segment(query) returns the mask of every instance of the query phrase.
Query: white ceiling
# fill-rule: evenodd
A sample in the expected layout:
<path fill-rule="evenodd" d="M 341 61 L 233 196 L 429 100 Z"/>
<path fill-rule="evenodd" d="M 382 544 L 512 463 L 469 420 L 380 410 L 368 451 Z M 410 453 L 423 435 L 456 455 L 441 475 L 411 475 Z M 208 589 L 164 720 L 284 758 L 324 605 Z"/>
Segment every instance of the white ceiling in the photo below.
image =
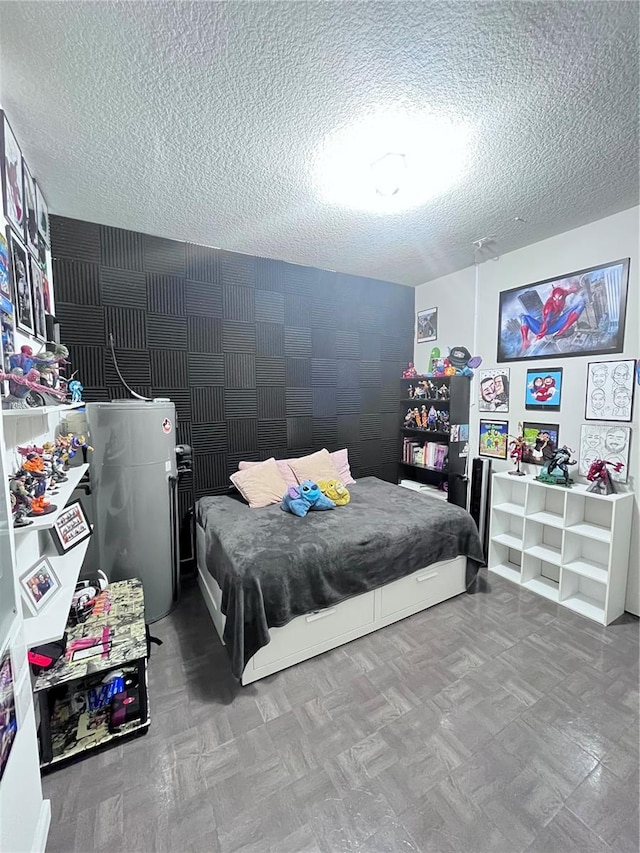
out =
<path fill-rule="evenodd" d="M 638 203 L 638 4 L 634 2 L 308 2 L 264 2 L 249 3 L 53 2 L 0 2 L 1 97 L 33 170 L 40 179 L 53 213 L 243 252 L 416 285 L 472 263 L 472 239 L 497 234 L 500 252 L 509 251 Z M 313 167 L 324 140 L 355 120 L 386 109 L 418 111 L 465 124 L 472 134 L 466 171 L 455 186 L 419 208 L 393 215 L 344 208 L 319 197 Z"/>

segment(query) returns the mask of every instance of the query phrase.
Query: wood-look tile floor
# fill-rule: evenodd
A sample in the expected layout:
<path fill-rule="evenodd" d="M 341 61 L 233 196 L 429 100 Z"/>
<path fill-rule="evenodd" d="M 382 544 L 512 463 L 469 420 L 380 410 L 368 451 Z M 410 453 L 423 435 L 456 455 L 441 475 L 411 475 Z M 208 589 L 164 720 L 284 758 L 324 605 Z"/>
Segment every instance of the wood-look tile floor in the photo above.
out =
<path fill-rule="evenodd" d="M 492 575 L 477 594 L 462 596 L 246 688 L 236 686 L 195 584 L 185 588 L 180 608 L 153 628 L 165 645 L 153 651 L 150 669 L 152 724 L 149 734 L 54 772 L 44 779 L 45 795 L 51 798 L 53 816 L 47 853 L 152 853 L 347 853 L 522 853 L 638 853 L 639 628 L 634 616 L 605 629 Z"/>

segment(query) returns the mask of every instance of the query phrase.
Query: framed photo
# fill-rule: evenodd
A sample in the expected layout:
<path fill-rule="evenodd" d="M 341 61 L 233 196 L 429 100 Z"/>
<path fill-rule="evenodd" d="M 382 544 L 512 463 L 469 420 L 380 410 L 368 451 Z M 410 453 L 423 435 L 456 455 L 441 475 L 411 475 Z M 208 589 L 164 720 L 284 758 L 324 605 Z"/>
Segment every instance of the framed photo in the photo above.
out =
<path fill-rule="evenodd" d="M 2 233 L 0 233 L 0 295 L 4 295 L 11 300 L 11 287 L 10 266 L 8 245 L 6 239 Z"/>
<path fill-rule="evenodd" d="M 38 615 L 60 589 L 61 584 L 50 563 L 46 557 L 42 557 L 30 567 L 19 579 L 22 596 L 33 615 Z"/>
<path fill-rule="evenodd" d="M 612 467 L 608 467 L 608 471 L 612 480 L 623 483 L 628 481 L 631 428 L 615 425 L 606 426 L 593 424 L 586 424 L 581 426 L 579 466 L 578 471 L 582 476 L 586 476 L 593 462 L 598 459 L 604 459 L 611 462 L 620 463 L 624 466 L 621 471 L 617 472 Z"/>
<path fill-rule="evenodd" d="M 563 368 L 549 368 L 533 369 L 527 369 L 525 400 L 525 406 L 526 410 L 553 411 L 559 411 L 561 406 Z"/>
<path fill-rule="evenodd" d="M 21 152 L 5 113 L 0 112 L 0 160 L 3 198 L 5 215 L 9 222 L 22 234 L 24 229 L 23 169 L 23 161 Z"/>
<path fill-rule="evenodd" d="M 4 371 L 8 373 L 10 369 L 9 356 L 15 352 L 15 340 L 14 309 L 13 305 L 9 299 L 0 293 L 0 319 L 1 339 L 0 352 L 2 356 L 0 363 L 3 367 Z"/>
<path fill-rule="evenodd" d="M 92 530 L 90 525 L 86 518 L 80 501 L 75 501 L 67 506 L 59 515 L 50 531 L 57 550 L 60 555 L 66 553 L 91 536 Z"/>
<path fill-rule="evenodd" d="M 28 168 L 26 161 L 23 160 L 23 185 L 24 189 L 23 193 L 24 203 L 24 224 L 25 240 L 27 248 L 36 255 L 38 251 L 38 226 L 36 206 L 35 182 Z"/>
<path fill-rule="evenodd" d="M 48 275 L 47 252 L 47 248 L 42 238 L 39 238 L 38 243 L 38 258 L 43 277 L 43 289 L 45 313 L 52 314 L 51 288 L 50 287 Z"/>
<path fill-rule="evenodd" d="M 479 370 L 479 398 L 478 409 L 482 412 L 509 412 L 509 386 L 510 368 L 505 368 Z"/>
<path fill-rule="evenodd" d="M 10 652 L 7 648 L 0 660 L 0 780 L 2 779 L 17 731 L 17 723 L 13 675 Z"/>
<path fill-rule="evenodd" d="M 38 228 L 38 232 L 47 246 L 50 246 L 50 231 L 48 207 L 43 195 L 37 182 L 35 182 L 36 206 Z"/>
<path fill-rule="evenodd" d="M 502 362 L 618 353 L 623 351 L 626 304 L 630 260 L 627 258 L 532 284 L 514 288 L 500 293 L 497 362 Z"/>
<path fill-rule="evenodd" d="M 417 343 L 433 341 L 437 339 L 438 312 L 437 308 L 432 308 L 417 312 Z"/>
<path fill-rule="evenodd" d="M 559 424 L 524 422 L 522 426 L 522 432 L 526 445 L 523 449 L 522 462 L 539 465 L 541 466 L 552 457 L 559 444 Z"/>
<path fill-rule="evenodd" d="M 16 320 L 18 328 L 29 333 L 34 334 L 34 324 L 32 300 L 30 282 L 30 266 L 28 254 L 25 247 L 9 228 L 10 265 L 13 289 L 13 299 L 16 310 Z"/>
<path fill-rule="evenodd" d="M 492 458 L 502 459 L 506 459 L 507 455 L 508 421 L 502 421 L 480 420 L 479 455 Z"/>
<path fill-rule="evenodd" d="M 38 260 L 32 255 L 28 253 L 28 259 L 30 267 L 31 289 L 34 326 L 34 332 L 36 336 L 44 342 L 46 338 L 45 302 L 43 278 L 43 273 Z"/>
<path fill-rule="evenodd" d="M 631 421 L 633 404 L 635 364 L 635 359 L 618 361 L 590 362 L 587 367 L 587 379 L 585 409 L 585 420 L 591 420 L 622 421 L 627 422 Z"/>

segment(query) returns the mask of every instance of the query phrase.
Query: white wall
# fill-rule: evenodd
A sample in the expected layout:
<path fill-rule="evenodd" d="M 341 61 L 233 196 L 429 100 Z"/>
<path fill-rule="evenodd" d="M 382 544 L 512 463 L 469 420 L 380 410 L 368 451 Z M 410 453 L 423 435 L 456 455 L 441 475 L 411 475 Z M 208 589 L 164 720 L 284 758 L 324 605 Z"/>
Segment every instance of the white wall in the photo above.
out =
<path fill-rule="evenodd" d="M 511 392 L 509 414 L 500 417 L 509 420 L 510 431 L 514 433 L 522 420 L 546 420 L 560 424 L 560 442 L 578 450 L 580 427 L 584 420 L 585 380 L 588 361 L 640 357 L 640 208 L 637 207 L 504 255 L 497 261 L 487 261 L 478 267 L 478 305 L 474 299 L 475 266 L 416 287 L 416 311 L 434 306 L 439 308 L 439 339 L 432 343 L 415 345 L 415 363 L 419 372 L 425 371 L 431 346 L 439 346 L 444 354 L 451 345 L 464 344 L 475 354 L 482 355 L 484 368 L 496 367 L 498 300 L 501 291 L 627 257 L 631 258 L 624 351 L 621 355 L 576 357 L 550 360 L 549 364 L 564 367 L 564 384 L 561 412 L 548 414 L 527 412 L 524 407 L 526 367 L 545 365 L 545 360 L 509 363 Z M 631 546 L 630 574 L 627 595 L 627 609 L 640 615 L 640 514 L 636 497 Z M 637 493 L 640 488 L 640 435 L 638 428 L 640 389 L 636 387 L 632 428 L 631 453 L 628 488 Z M 474 401 L 470 421 L 471 448 L 477 452 L 479 414 Z M 508 462 L 493 460 L 494 470 L 507 470 L 510 466 Z M 478 336 L 474 347 L 473 330 L 477 311 Z M 475 385 L 472 394 L 478 393 Z"/>

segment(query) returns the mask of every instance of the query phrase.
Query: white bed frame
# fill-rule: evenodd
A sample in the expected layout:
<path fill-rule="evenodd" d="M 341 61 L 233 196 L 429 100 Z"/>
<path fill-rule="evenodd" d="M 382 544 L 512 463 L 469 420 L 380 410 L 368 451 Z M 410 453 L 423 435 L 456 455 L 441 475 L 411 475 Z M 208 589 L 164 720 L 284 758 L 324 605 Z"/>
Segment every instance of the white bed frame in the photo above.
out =
<path fill-rule="evenodd" d="M 458 557 L 454 560 L 440 562 L 376 589 L 346 600 L 332 607 L 297 617 L 283 627 L 270 629 L 271 642 L 258 651 L 247 664 L 240 682 L 245 685 L 332 649 L 428 608 L 465 591 L 466 587 L 466 557 Z M 222 590 L 206 568 L 205 532 L 196 524 L 198 582 L 213 623 L 222 643 L 225 619 L 221 611 Z"/>

